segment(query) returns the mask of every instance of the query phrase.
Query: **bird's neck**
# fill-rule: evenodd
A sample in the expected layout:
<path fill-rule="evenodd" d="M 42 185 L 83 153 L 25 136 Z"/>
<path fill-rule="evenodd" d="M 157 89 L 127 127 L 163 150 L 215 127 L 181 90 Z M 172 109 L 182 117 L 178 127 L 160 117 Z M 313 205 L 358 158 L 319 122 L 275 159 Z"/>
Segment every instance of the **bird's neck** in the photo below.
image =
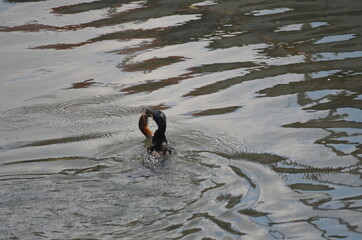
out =
<path fill-rule="evenodd" d="M 166 140 L 165 133 L 166 128 L 165 126 L 161 128 L 159 128 L 157 129 L 154 134 L 153 138 L 153 142 L 157 141 L 161 141 Z"/>

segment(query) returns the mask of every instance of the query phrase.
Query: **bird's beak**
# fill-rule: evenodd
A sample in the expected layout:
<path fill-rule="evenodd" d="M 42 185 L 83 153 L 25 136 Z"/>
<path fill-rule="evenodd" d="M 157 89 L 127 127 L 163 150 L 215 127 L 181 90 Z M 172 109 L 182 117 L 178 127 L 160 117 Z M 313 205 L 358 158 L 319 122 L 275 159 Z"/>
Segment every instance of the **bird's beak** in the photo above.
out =
<path fill-rule="evenodd" d="M 153 114 L 151 110 L 147 109 L 145 111 L 145 115 L 148 117 L 152 117 L 153 120 Z"/>

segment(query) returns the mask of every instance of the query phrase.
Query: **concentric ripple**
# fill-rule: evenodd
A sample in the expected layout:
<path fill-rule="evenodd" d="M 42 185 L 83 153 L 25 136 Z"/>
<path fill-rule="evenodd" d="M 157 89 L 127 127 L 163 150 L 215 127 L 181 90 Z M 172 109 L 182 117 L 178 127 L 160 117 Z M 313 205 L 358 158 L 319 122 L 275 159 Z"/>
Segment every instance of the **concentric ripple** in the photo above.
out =
<path fill-rule="evenodd" d="M 292 239 L 361 239 L 361 150 L 362 142 L 361 23 L 361 1 L 311 1 L 165 0 L 161 1 L 105 0 L 39 0 L 0 0 L 0 229 L 0 239 Z M 139 116 L 147 108 L 162 109 L 167 115 L 167 139 L 176 152 L 161 166 L 147 169 L 143 163 L 150 140 L 144 139 L 137 126 Z M 157 126 L 150 120 L 150 126 L 154 132 Z"/>

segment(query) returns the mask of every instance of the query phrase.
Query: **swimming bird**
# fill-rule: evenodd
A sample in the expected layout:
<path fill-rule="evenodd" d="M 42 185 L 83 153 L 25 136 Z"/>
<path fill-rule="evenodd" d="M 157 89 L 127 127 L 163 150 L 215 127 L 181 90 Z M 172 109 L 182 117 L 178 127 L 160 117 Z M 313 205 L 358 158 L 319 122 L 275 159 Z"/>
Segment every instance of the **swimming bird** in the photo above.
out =
<path fill-rule="evenodd" d="M 168 146 L 168 142 L 165 135 L 166 129 L 166 115 L 162 111 L 158 110 L 152 110 L 146 109 L 144 113 L 141 116 L 139 120 L 139 128 L 144 135 L 148 138 L 152 138 L 152 145 L 148 149 L 148 153 L 152 159 L 152 161 L 156 161 L 169 155 L 174 151 Z M 148 126 L 148 118 L 151 116 L 156 123 L 158 127 L 154 134 L 152 132 Z"/>

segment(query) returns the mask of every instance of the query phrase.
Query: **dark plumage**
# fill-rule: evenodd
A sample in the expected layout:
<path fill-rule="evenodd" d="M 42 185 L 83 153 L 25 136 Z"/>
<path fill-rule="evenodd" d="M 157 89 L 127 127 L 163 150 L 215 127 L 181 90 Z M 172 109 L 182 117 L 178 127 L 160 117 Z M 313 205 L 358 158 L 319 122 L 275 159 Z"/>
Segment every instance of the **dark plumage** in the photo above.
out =
<path fill-rule="evenodd" d="M 149 155 L 153 158 L 159 158 L 163 157 L 172 153 L 172 149 L 168 146 L 168 142 L 165 135 L 167 123 L 166 122 L 166 115 L 162 111 L 158 110 L 150 110 L 146 109 L 145 113 L 142 114 L 139 120 L 139 127 L 142 133 L 148 138 L 152 138 L 152 146 L 149 147 L 148 150 Z M 148 117 L 152 117 L 156 123 L 158 128 L 153 135 L 152 132 L 148 127 Z"/>

